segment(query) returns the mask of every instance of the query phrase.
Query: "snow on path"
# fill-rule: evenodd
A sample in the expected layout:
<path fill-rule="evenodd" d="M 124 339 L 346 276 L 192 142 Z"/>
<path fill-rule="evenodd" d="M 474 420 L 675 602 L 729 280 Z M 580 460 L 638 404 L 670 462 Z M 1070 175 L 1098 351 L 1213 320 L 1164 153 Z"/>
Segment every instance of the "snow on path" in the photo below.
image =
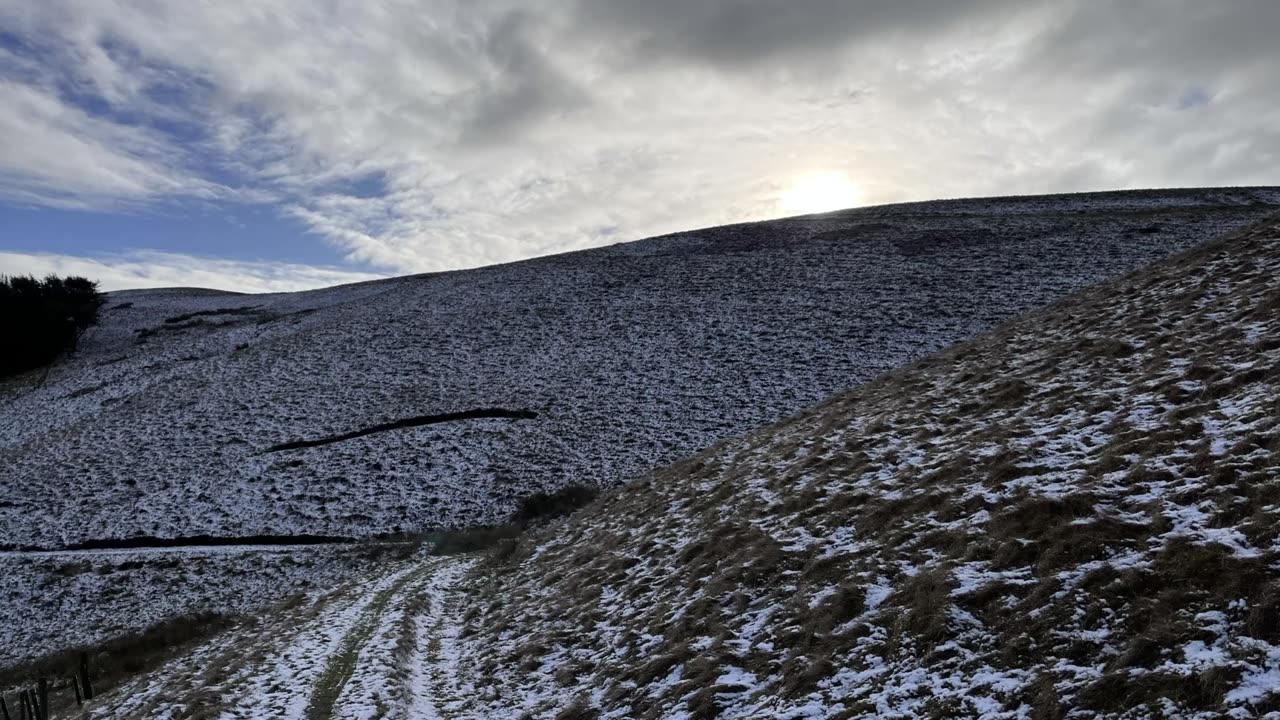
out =
<path fill-rule="evenodd" d="M 331 716 L 364 720 L 386 717 L 392 707 L 399 707 L 411 701 L 412 686 L 405 684 L 412 675 L 421 671 L 420 637 L 418 632 L 426 622 L 421 616 L 425 612 L 435 615 L 437 625 L 440 609 L 446 602 L 446 595 L 457 583 L 461 575 L 472 562 L 452 558 L 433 558 L 399 584 L 387 595 L 381 616 L 370 623 L 370 631 L 359 652 L 349 676 L 332 706 Z"/>
<path fill-rule="evenodd" d="M 157 670 L 109 691 L 88 709 L 87 716 L 93 720 L 186 717 L 194 708 L 211 706 L 224 711 L 224 717 L 265 717 L 286 717 L 282 715 L 246 715 L 237 708 L 224 708 L 239 699 L 262 700 L 265 693 L 253 694 L 267 668 L 278 671 L 283 657 L 298 647 L 315 643 L 312 626 L 318 623 L 326 625 L 358 610 L 363 597 L 355 585 L 344 585 L 324 594 L 312 596 L 309 602 L 278 610 L 269 616 L 250 621 L 217 636 L 192 651 L 169 662 Z M 288 689 L 277 679 L 272 689 Z M 201 716 L 214 717 L 211 712 Z"/>
<path fill-rule="evenodd" d="M 460 580 L 472 567 L 474 560 L 466 559 L 443 566 L 429 578 L 423 589 L 426 601 L 422 611 L 412 622 L 415 644 L 414 651 L 408 660 L 411 671 L 409 679 L 410 698 L 405 717 L 417 720 L 451 720 L 461 717 L 453 712 L 461 700 L 462 687 L 458 677 L 458 638 L 462 622 Z"/>
<path fill-rule="evenodd" d="M 342 652 L 346 639 L 358 622 L 365 618 L 365 611 L 406 576 L 418 570 L 419 566 L 415 564 L 387 574 L 360 588 L 360 593 L 353 601 L 321 613 L 281 652 L 275 654 L 251 677 L 240 706 L 228 709 L 221 717 L 251 719 L 269 717 L 286 719 L 303 718 L 318 683 L 329 668 L 334 656 Z"/>
<path fill-rule="evenodd" d="M 472 558 L 422 557 L 381 567 L 364 579 L 229 630 L 158 669 L 106 694 L 85 716 L 94 720 L 186 717 L 192 714 L 223 719 L 278 718 L 282 720 L 367 719 L 394 717 L 427 718 L 456 717 L 438 712 L 457 696 L 455 641 L 461 624 L 460 580 L 475 562 Z"/>

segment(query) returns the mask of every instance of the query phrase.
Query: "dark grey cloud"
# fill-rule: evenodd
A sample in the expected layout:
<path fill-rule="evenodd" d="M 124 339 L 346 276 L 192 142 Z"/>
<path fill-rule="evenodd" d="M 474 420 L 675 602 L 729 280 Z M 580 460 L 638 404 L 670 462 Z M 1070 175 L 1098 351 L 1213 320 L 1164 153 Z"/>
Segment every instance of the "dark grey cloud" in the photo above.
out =
<path fill-rule="evenodd" d="M 1081 155 L 1091 155 L 1092 184 L 1126 185 L 1247 183 L 1275 181 L 1274 159 L 1280 150 L 1275 130 L 1280 93 L 1280 81 L 1273 69 L 1280 66 L 1280 43 L 1276 43 L 1273 29 L 1280 26 L 1280 4 L 1263 0 L 1212 3 L 1177 0 L 1133 0 L 1121 3 L 1061 3 L 1049 6 L 1008 72 L 1011 92 L 1032 88 L 1059 88 L 1057 111 L 1077 117 L 1062 141 L 1078 148 Z"/>
<path fill-rule="evenodd" d="M 860 42 L 879 41 L 906 36 L 918 40 L 959 27 L 963 31 L 980 31 L 1023 4 L 1004 0 L 954 0 L 946 3 L 920 0 L 707 0 L 693 3 L 683 0 L 652 0 L 644 2 L 581 0 L 574 9 L 579 31 L 586 34 L 603 33 L 634 61 L 664 62 L 674 57 L 705 61 L 726 69 L 758 67 L 784 56 L 811 56 L 842 50 Z"/>
<path fill-rule="evenodd" d="M 589 95 L 555 65 L 555 60 L 548 48 L 537 46 L 538 19 L 526 11 L 512 11 L 498 18 L 486 32 L 483 45 L 490 76 L 469 99 L 461 136 L 464 142 L 488 142 L 511 139 L 530 126 L 581 108 L 589 103 Z"/>
<path fill-rule="evenodd" d="M 1190 0 L 1128 0 L 1124 2 L 1063 2 L 1055 4 L 1043 28 L 1026 49 L 1027 71 L 1098 76 L 1102 80 L 1109 73 L 1125 73 L 1140 70 L 1168 77 L 1198 78 L 1275 67 L 1280 51 L 1275 34 L 1280 25 L 1280 4 L 1269 0 L 1227 0 L 1219 3 Z"/>

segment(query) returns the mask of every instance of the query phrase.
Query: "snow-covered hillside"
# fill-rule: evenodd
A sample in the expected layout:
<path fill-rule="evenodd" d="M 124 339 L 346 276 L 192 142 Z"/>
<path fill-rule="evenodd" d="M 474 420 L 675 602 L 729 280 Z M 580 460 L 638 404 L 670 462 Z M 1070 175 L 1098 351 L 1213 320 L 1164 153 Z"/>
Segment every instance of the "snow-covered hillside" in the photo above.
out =
<path fill-rule="evenodd" d="M 449 717 L 610 718 L 1249 718 L 1280 715 L 1280 226 L 1280 216 L 1267 225 L 1084 293 L 840 395 L 817 408 L 634 481 L 560 524 L 525 538 L 507 557 L 487 562 L 449 667 L 468 694 Z"/>
<path fill-rule="evenodd" d="M 509 513 L 516 499 L 534 489 L 576 482 L 611 484 L 807 407 L 831 394 L 1079 289 L 1256 221 L 1280 204 L 1280 192 L 1268 188 L 1145 192 L 941 202 L 882 207 L 713 229 L 472 271 L 403 278 L 297 294 L 252 296 L 185 290 L 115 292 L 79 355 L 55 367 L 41 387 L 35 375 L 0 385 L 0 545 L 45 547 L 122 536 L 366 534 L 493 521 Z M 301 449 L 269 451 L 275 445 L 360 431 L 385 423 L 476 409 L 529 411 L 521 417 L 468 419 L 388 431 Z"/>
<path fill-rule="evenodd" d="M 156 669 L 113 687 L 76 714 L 94 720 L 199 717 L 582 720 L 732 718 L 1272 718 L 1280 716 L 1280 287 L 1280 214 L 1251 230 L 1070 298 L 830 399 L 816 408 L 639 478 L 566 519 L 499 546 L 488 558 L 413 556 L 371 564 L 363 578 L 316 591 L 187 649 Z M 56 685 L 58 706 L 72 712 L 71 689 Z"/>

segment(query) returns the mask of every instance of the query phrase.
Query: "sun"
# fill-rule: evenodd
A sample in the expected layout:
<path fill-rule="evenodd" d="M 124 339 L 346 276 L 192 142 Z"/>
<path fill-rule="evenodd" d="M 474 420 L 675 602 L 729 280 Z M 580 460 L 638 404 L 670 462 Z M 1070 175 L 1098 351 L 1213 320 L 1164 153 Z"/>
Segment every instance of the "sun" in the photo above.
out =
<path fill-rule="evenodd" d="M 857 188 L 843 172 L 826 172 L 803 176 L 781 197 L 781 204 L 784 209 L 799 214 L 820 213 L 852 207 L 859 204 L 859 193 Z"/>

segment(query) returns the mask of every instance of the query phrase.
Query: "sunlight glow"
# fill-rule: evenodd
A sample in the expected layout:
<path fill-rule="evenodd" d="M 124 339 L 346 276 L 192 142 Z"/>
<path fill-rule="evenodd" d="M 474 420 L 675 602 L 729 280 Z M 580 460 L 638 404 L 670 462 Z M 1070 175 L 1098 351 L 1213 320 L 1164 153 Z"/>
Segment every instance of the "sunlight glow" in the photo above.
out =
<path fill-rule="evenodd" d="M 853 207 L 859 204 L 859 193 L 857 188 L 843 172 L 827 172 L 803 176 L 781 197 L 781 205 L 784 210 L 800 214 L 820 213 Z"/>

